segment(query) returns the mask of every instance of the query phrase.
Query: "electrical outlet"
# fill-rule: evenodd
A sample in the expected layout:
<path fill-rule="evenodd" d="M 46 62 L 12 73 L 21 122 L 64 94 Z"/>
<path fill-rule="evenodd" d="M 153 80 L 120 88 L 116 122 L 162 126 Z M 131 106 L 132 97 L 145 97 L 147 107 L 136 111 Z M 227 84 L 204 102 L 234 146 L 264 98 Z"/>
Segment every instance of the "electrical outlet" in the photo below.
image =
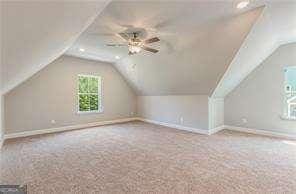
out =
<path fill-rule="evenodd" d="M 129 115 L 134 116 L 134 112 L 133 111 L 129 113 L 131 114 Z"/>
<path fill-rule="evenodd" d="M 184 121 L 183 117 L 180 117 L 180 122 L 182 125 Z"/>
<path fill-rule="evenodd" d="M 57 122 L 55 120 L 51 120 L 51 124 L 55 124 Z"/>
<path fill-rule="evenodd" d="M 247 119 L 245 118 L 243 118 L 242 121 L 243 123 L 247 123 Z"/>

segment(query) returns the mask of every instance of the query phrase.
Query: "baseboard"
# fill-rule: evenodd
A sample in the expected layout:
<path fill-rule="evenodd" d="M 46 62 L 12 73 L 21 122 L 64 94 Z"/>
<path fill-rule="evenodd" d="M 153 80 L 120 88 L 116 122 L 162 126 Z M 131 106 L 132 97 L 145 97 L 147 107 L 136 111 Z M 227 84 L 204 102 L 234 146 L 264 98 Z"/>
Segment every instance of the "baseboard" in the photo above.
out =
<path fill-rule="evenodd" d="M 168 123 L 152 120 L 147 119 L 143 118 L 135 118 L 138 120 L 145 122 L 151 123 L 168 127 L 177 129 L 182 130 L 193 132 L 206 135 L 212 135 L 220 131 L 225 129 L 229 130 L 242 132 L 246 133 L 250 133 L 254 134 L 267 136 L 281 138 L 291 139 L 296 140 L 296 135 L 284 133 L 270 131 L 255 129 L 246 128 L 233 126 L 225 125 L 220 126 L 209 130 L 205 130 L 189 127 L 184 126 L 175 124 Z"/>
<path fill-rule="evenodd" d="M 221 126 L 217 127 L 209 130 L 209 135 L 212 135 L 226 128 L 225 127 L 224 125 Z"/>
<path fill-rule="evenodd" d="M 244 132 L 246 133 L 250 133 L 254 134 L 267 136 L 280 138 L 284 138 L 296 140 L 296 134 L 290 134 L 277 132 L 264 130 L 257 129 L 245 128 L 241 127 L 233 126 L 226 125 L 225 128 L 226 129 L 234 131 Z"/>
<path fill-rule="evenodd" d="M 211 135 L 216 133 L 224 129 L 242 132 L 268 136 L 281 138 L 285 138 L 292 139 L 296 140 L 296 135 L 292 134 L 283 133 L 263 130 L 247 128 L 225 125 L 221 126 L 208 130 L 199 129 L 180 125 L 163 122 L 148 119 L 137 117 L 131 117 L 133 118 L 128 118 L 120 119 L 105 121 L 90 123 L 77 125 L 45 129 L 28 131 L 6 134 L 5 133 L 2 139 L 0 139 L 0 149 L 6 139 L 10 139 L 14 138 L 45 134 L 72 130 L 93 127 L 114 124 L 127 122 L 139 120 L 140 121 L 168 127 L 192 132 L 207 135 Z"/>
<path fill-rule="evenodd" d="M 115 124 L 118 123 L 122 123 L 132 121 L 134 121 L 138 119 L 134 117 L 132 118 L 128 118 L 120 119 L 105 121 L 91 123 L 76 125 L 62 127 L 45 129 L 38 130 L 34 130 L 21 132 L 14 133 L 4 134 L 4 140 L 9 139 L 20 137 L 25 137 L 35 135 L 46 134 L 51 133 L 60 132 L 78 129 L 93 127 L 105 125 Z"/>
<path fill-rule="evenodd" d="M 154 124 L 168 127 L 177 129 L 182 130 L 193 132 L 206 135 L 210 135 L 209 134 L 208 130 L 199 129 L 185 126 L 174 124 L 163 122 L 153 120 L 142 118 L 138 118 L 136 119 L 144 122 L 145 122 Z"/>

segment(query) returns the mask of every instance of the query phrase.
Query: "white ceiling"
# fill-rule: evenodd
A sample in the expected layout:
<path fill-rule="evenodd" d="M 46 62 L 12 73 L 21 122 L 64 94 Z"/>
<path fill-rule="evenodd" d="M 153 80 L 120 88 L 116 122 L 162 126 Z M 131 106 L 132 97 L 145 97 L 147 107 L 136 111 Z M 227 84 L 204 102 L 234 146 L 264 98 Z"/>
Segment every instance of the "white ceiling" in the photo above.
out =
<path fill-rule="evenodd" d="M 165 1 L 161 2 L 151 1 L 114 1 L 110 2 L 106 1 L 78 2 L 67 1 L 51 2 L 38 1 L 30 2 L 1 2 L 1 47 L 2 51 L 1 78 L 1 93 L 7 92 L 28 78 L 65 52 L 68 48 L 67 54 L 85 58 L 111 62 L 117 68 L 136 91 L 141 95 L 196 94 L 205 94 L 217 97 L 223 97 L 234 88 L 276 48 L 281 44 L 296 41 L 296 0 L 282 1 L 253 0 L 248 8 L 241 10 L 236 9 L 236 5 L 239 0 L 218 1 Z M 119 48 L 105 47 L 106 43 L 121 43 L 122 39 L 115 34 L 131 28 L 140 28 L 146 30 L 142 37 L 143 39 L 155 36 L 160 37 L 161 41 L 150 46 L 161 50 L 156 54 L 148 53 L 144 51 L 134 56 L 128 56 L 126 48 Z M 81 53 L 78 48 L 82 48 L 86 51 Z M 115 56 L 121 56 L 118 61 Z M 258 7 L 266 4 L 264 8 Z"/>
<path fill-rule="evenodd" d="M 1 1 L 1 53 L 2 57 L 1 66 L 1 93 L 5 93 L 10 90 L 64 53 L 73 43 L 77 38 L 106 6 L 108 1 L 91 1 L 87 2 L 77 1 L 76 2 L 63 0 L 61 1 Z"/>
<path fill-rule="evenodd" d="M 296 42 L 296 1 L 281 1 L 267 2 L 263 12 L 257 20 L 251 31 L 248 35 L 235 57 L 229 66 L 223 77 L 220 81 L 212 95 L 214 97 L 223 98 L 230 92 L 260 64 L 281 45 L 293 42 Z"/>
<path fill-rule="evenodd" d="M 251 5 L 248 9 L 240 10 L 236 9 L 237 1 L 200 1 L 170 2 L 142 1 L 138 2 L 132 1 L 112 1 L 90 27 L 83 33 L 72 47 L 67 52 L 67 54 L 91 59 L 113 62 L 118 69 L 138 93 L 142 95 L 194 94 L 211 94 L 220 79 L 254 23 L 261 12 L 261 8 L 252 9 L 262 4 L 258 3 Z M 151 47 L 160 49 L 160 52 L 156 54 L 148 53 L 144 51 L 134 56 L 128 56 L 126 47 L 115 48 L 104 46 L 109 43 L 123 43 L 122 39 L 114 34 L 121 32 L 130 28 L 142 28 L 146 30 L 143 39 L 158 36 L 161 40 L 159 43 L 151 44 Z M 116 60 L 114 56 L 120 56 L 121 60 Z M 80 52 L 79 48 L 85 49 L 85 52 Z"/>

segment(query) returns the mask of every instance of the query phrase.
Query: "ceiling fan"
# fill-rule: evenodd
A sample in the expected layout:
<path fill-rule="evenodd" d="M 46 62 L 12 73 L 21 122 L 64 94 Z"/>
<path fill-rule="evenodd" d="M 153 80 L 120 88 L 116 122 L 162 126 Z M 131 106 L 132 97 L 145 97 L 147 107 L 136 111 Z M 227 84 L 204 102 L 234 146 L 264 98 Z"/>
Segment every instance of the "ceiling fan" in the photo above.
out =
<path fill-rule="evenodd" d="M 145 50 L 153 53 L 157 53 L 159 50 L 147 46 L 145 45 L 149 44 L 160 41 L 161 40 L 157 37 L 152 38 L 145 40 L 141 40 L 139 37 L 139 32 L 133 32 L 131 33 L 119 33 L 120 37 L 122 37 L 128 43 L 124 44 L 108 44 L 105 46 L 110 46 L 114 47 L 121 46 L 128 46 L 129 55 L 132 55 L 138 53 L 142 50 Z"/>

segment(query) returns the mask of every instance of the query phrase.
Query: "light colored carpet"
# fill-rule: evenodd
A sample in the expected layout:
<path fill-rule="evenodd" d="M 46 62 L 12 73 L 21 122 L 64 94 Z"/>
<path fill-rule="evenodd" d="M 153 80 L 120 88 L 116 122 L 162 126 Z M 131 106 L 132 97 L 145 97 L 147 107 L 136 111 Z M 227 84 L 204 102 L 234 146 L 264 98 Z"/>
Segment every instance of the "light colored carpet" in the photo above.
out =
<path fill-rule="evenodd" d="M 27 184 L 29 193 L 56 193 L 60 194 L 73 193 L 215 193 L 296 193 L 296 142 L 279 139 L 234 132 L 223 131 L 211 136 L 206 136 L 145 123 L 141 122 L 132 122 L 123 124 L 112 125 L 60 133 L 9 140 L 5 142 L 1 155 L 1 173 L 0 180 L 1 184 Z"/>

